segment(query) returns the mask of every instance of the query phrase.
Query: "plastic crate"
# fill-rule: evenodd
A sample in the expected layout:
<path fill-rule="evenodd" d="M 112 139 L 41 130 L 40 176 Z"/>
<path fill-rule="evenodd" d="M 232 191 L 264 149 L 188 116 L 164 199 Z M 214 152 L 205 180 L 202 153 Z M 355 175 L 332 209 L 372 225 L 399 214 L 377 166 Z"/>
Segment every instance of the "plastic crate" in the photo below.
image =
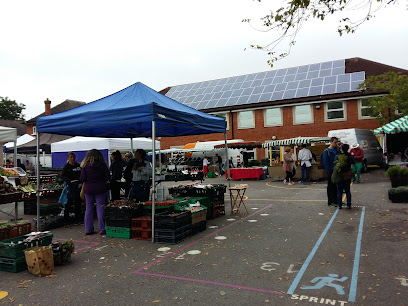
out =
<path fill-rule="evenodd" d="M 201 209 L 203 210 L 192 212 L 191 219 L 191 224 L 195 224 L 206 220 L 207 213 L 207 209 L 205 208 Z"/>
<path fill-rule="evenodd" d="M 187 211 L 184 211 L 180 212 L 166 212 L 155 214 L 155 221 L 154 223 L 155 229 L 169 229 L 174 230 L 182 227 L 186 225 L 190 225 L 191 223 L 191 212 Z"/>
<path fill-rule="evenodd" d="M 23 192 L 14 192 L 12 193 L 5 193 L 0 195 L 0 204 L 3 204 L 8 203 L 21 201 Z"/>
<path fill-rule="evenodd" d="M 7 239 L 10 239 L 10 232 L 9 234 L 10 228 L 8 227 L 4 228 L 1 228 L 0 231 L 0 241 Z"/>
<path fill-rule="evenodd" d="M 51 244 L 53 235 L 52 233 L 45 233 L 43 237 L 33 240 L 29 242 L 23 242 L 24 239 L 27 238 L 27 235 L 9 239 L 0 242 L 0 257 L 15 258 L 23 257 L 25 256 L 23 251 L 28 248 L 36 246 L 46 246 Z"/>
<path fill-rule="evenodd" d="M 10 272 L 17 273 L 22 271 L 27 270 L 27 266 L 26 262 L 25 257 L 21 257 L 14 259 L 10 258 L 0 257 L 0 271 Z"/>
<path fill-rule="evenodd" d="M 189 224 L 175 230 L 171 230 L 157 229 L 155 231 L 154 241 L 160 243 L 172 244 L 176 244 L 191 236 L 192 234 L 192 228 L 191 224 Z"/>
<path fill-rule="evenodd" d="M 130 239 L 131 233 L 131 232 L 130 228 L 112 227 L 106 226 L 108 227 L 105 227 L 107 237 L 120 238 Z"/>
<path fill-rule="evenodd" d="M 216 202 L 215 202 L 211 205 L 213 206 L 212 211 L 212 218 L 220 217 L 225 215 L 225 207 L 224 200 Z"/>
<path fill-rule="evenodd" d="M 124 206 L 120 207 L 114 206 L 109 206 L 109 205 L 105 207 L 105 216 L 106 218 L 115 219 L 130 219 L 141 216 L 143 213 L 143 205 L 139 204 L 141 205 L 129 206 Z"/>
<path fill-rule="evenodd" d="M 105 222 L 106 226 L 113 227 L 130 228 L 131 226 L 132 219 L 128 218 L 115 218 L 105 217 Z"/>
<path fill-rule="evenodd" d="M 152 217 L 150 216 L 143 216 L 141 217 L 133 218 L 131 224 L 132 222 L 131 228 L 132 226 L 132 230 L 143 230 L 152 229 Z"/>
<path fill-rule="evenodd" d="M 206 220 L 193 224 L 192 225 L 192 235 L 194 235 L 205 230 L 206 230 L 207 221 Z"/>
<path fill-rule="evenodd" d="M 31 232 L 31 223 L 29 222 L 26 223 L 18 224 L 13 225 L 10 229 L 9 234 L 9 238 L 13 238 L 21 236 L 27 234 Z"/>
<path fill-rule="evenodd" d="M 132 229 L 131 232 L 131 237 L 132 239 L 141 240 L 146 240 L 150 241 L 152 238 L 152 229 Z"/>

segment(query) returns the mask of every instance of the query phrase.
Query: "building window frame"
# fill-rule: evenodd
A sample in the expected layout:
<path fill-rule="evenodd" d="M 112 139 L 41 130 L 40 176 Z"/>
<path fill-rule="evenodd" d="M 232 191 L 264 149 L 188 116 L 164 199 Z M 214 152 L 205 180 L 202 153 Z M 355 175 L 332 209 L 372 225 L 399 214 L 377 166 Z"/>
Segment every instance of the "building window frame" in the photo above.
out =
<path fill-rule="evenodd" d="M 296 105 L 292 107 L 293 115 L 293 125 L 311 124 L 315 123 L 314 122 L 313 104 L 307 105 L 309 104 L 304 104 L 302 105 Z M 310 109 L 310 113 L 311 117 L 310 120 L 302 121 L 298 121 L 296 115 L 296 109 L 299 107 L 309 107 Z"/>
<path fill-rule="evenodd" d="M 370 106 L 367 106 L 363 105 L 363 101 L 368 102 L 366 101 L 370 101 L 367 99 L 359 99 L 358 104 L 358 117 L 360 120 L 369 119 L 373 119 L 377 118 L 369 115 L 363 115 L 363 111 L 366 109 L 370 109 Z"/>
<path fill-rule="evenodd" d="M 246 110 L 238 112 L 238 129 L 248 129 L 255 128 L 255 120 L 254 111 L 252 110 Z M 251 118 L 247 118 L 253 121 L 250 124 L 246 125 L 242 125 L 241 120 L 241 115 L 243 115 L 245 113 L 251 114 Z"/>
<path fill-rule="evenodd" d="M 270 108 L 264 109 L 264 127 L 282 126 L 283 126 L 282 112 L 282 108 L 280 107 L 278 108 Z M 267 117 L 268 119 L 267 112 L 270 110 L 278 110 L 279 112 L 279 114 L 280 122 L 275 124 L 268 124 L 267 121 Z"/>
<path fill-rule="evenodd" d="M 229 130 L 230 125 L 229 121 L 230 123 L 230 118 L 229 114 L 231 113 L 228 112 L 221 112 L 217 113 L 209 113 L 212 115 L 223 118 L 226 120 L 226 130 Z"/>
<path fill-rule="evenodd" d="M 340 101 L 336 101 L 326 102 L 325 105 L 325 122 L 330 122 L 347 121 L 347 105 L 346 101 L 342 100 L 338 100 Z M 336 111 L 342 111 L 343 113 L 343 117 L 339 118 L 334 118 L 332 119 L 328 118 L 329 113 L 331 112 L 335 112 Z M 342 107 L 340 108 L 333 109 L 329 109 L 329 104 L 332 103 L 342 103 Z"/>

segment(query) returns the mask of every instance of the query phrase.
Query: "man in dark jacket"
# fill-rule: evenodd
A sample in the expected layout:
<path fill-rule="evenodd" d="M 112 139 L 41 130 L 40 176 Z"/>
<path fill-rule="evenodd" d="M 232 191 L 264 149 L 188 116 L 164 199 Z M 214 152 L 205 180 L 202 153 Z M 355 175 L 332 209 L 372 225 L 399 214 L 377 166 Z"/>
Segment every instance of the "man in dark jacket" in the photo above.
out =
<path fill-rule="evenodd" d="M 326 148 L 322 155 L 323 159 L 321 162 L 325 169 L 327 176 L 328 183 L 327 185 L 327 189 L 328 205 L 337 205 L 337 186 L 331 181 L 331 177 L 334 169 L 334 163 L 335 159 L 338 154 L 338 138 L 333 136 L 330 140 L 330 147 Z"/>

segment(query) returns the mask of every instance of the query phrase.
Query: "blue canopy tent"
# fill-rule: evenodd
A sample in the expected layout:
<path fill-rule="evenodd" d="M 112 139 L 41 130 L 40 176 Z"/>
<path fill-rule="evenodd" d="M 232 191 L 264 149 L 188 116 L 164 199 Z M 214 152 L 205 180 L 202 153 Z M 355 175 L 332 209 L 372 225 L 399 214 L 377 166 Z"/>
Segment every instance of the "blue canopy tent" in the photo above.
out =
<path fill-rule="evenodd" d="M 37 133 L 52 133 L 64 135 L 120 138 L 127 137 L 131 138 L 136 137 L 167 137 L 214 133 L 223 133 L 226 142 L 226 119 L 204 113 L 184 105 L 155 91 L 142 83 L 138 82 L 128 87 L 108 96 L 87 104 L 59 113 L 37 118 Z M 153 172 L 152 176 L 153 182 L 153 192 L 155 195 L 155 185 L 154 178 L 155 160 L 153 157 Z M 154 211 L 155 199 L 153 195 L 152 200 L 152 217 L 154 225 Z M 37 197 L 37 218 L 39 218 L 39 197 Z M 155 141 L 152 141 L 152 151 L 155 152 Z M 154 231 L 151 238 L 154 242 Z M 40 182 L 38 170 L 38 181 Z"/>

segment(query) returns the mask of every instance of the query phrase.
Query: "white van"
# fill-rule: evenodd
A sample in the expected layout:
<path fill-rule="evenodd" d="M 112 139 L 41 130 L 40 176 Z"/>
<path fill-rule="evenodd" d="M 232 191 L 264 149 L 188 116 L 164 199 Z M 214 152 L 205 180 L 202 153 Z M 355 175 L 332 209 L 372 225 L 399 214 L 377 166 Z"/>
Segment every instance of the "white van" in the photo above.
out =
<path fill-rule="evenodd" d="M 350 129 L 332 130 L 328 132 L 328 137 L 335 137 L 339 138 L 342 143 L 350 144 L 350 148 L 353 143 L 358 143 L 364 152 L 363 166 L 362 171 L 365 172 L 367 171 L 367 165 L 376 165 L 383 166 L 383 153 L 379 143 L 376 137 L 372 131 L 363 129 L 354 129 Z"/>

